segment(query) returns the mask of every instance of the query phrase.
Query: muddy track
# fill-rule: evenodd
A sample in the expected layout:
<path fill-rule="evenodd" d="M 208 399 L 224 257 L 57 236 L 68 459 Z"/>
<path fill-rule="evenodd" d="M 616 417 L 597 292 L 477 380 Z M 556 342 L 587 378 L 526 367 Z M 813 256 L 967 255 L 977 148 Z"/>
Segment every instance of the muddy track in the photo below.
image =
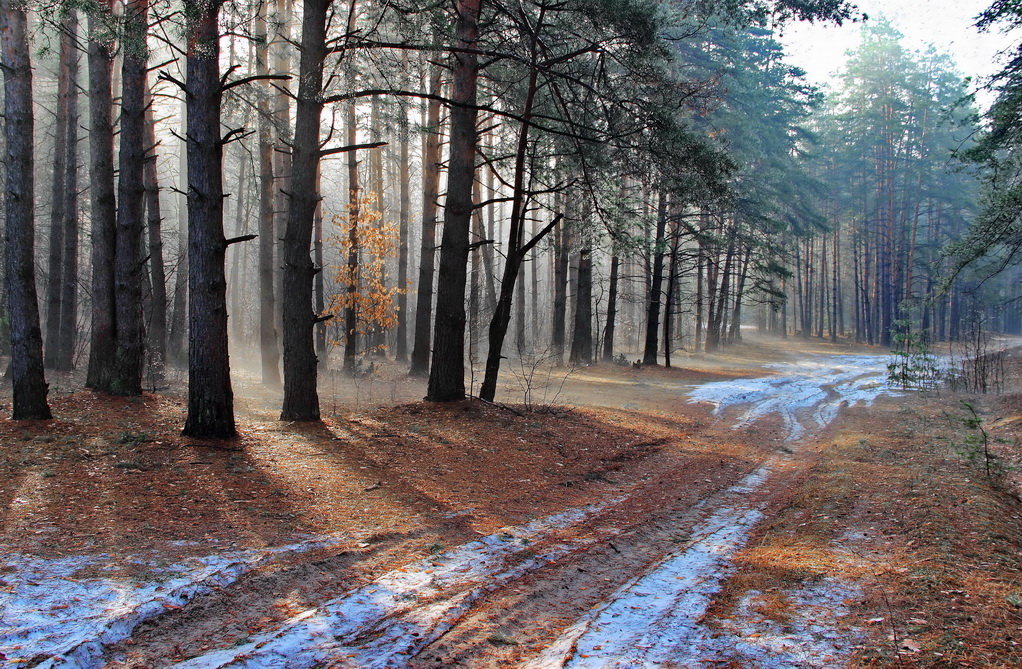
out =
<path fill-rule="evenodd" d="M 433 525 L 408 534 L 380 536 L 344 549 L 326 547 L 260 564 L 221 587 L 206 588 L 131 628 L 128 642 L 103 644 L 108 667 L 293 667 L 344 666 L 357 667 L 526 666 L 535 668 L 685 665 L 713 655 L 715 633 L 701 621 L 730 572 L 730 557 L 743 546 L 756 525 L 810 464 L 815 454 L 813 435 L 821 433 L 845 404 L 870 402 L 885 390 L 877 383 L 878 360 L 862 358 L 831 365 L 779 365 L 777 376 L 702 385 L 691 398 L 712 403 L 721 420 L 687 437 L 708 443 L 733 429 L 758 425 L 744 437 L 787 444 L 761 462 L 703 458 L 698 471 L 671 468 L 671 457 L 654 448 L 647 456 L 665 467 L 607 498 L 502 530 L 410 562 L 408 556 L 422 553 L 424 538 L 444 530 Z M 465 536 L 463 528 L 450 527 L 450 536 Z"/>

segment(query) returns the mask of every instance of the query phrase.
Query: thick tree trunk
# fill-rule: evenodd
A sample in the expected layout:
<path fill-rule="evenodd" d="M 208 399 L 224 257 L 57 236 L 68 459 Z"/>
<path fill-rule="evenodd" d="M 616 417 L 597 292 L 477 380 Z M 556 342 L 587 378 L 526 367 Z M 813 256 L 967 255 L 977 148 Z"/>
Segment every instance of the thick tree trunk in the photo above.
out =
<path fill-rule="evenodd" d="M 317 383 L 318 365 L 314 341 L 314 328 L 318 315 L 313 312 L 313 281 L 316 269 L 310 256 L 315 213 L 319 202 L 317 178 L 320 158 L 320 127 L 322 107 L 323 63 L 326 51 L 326 14 L 331 0 L 306 0 L 303 13 L 299 78 L 294 138 L 291 150 L 291 181 L 287 225 L 284 236 L 284 294 L 288 296 L 283 305 L 283 348 L 284 394 L 281 420 L 315 421 L 320 419 Z"/>
<path fill-rule="evenodd" d="M 661 303 L 665 236 L 667 213 L 667 202 L 666 195 L 661 191 L 658 200 L 658 209 L 655 242 L 652 251 L 652 264 L 651 283 L 648 296 L 646 324 L 646 334 L 642 364 L 654 365 L 658 364 L 658 334 Z"/>
<path fill-rule="evenodd" d="M 425 376 L 429 373 L 431 350 L 433 288 L 436 254 L 436 220 L 439 189 L 441 149 L 440 104 L 438 100 L 432 99 L 428 102 L 422 158 L 422 215 L 420 257 L 416 307 L 410 370 L 410 375 Z M 434 64 L 430 79 L 430 94 L 438 97 L 441 87 L 441 69 Z"/>
<path fill-rule="evenodd" d="M 11 362 L 9 375 L 13 384 L 13 419 L 50 419 L 51 415 L 47 400 L 48 387 L 44 375 L 42 342 L 35 279 L 34 250 L 34 212 L 32 75 L 25 5 L 11 0 L 0 0 L 0 51 L 4 80 L 5 156 L 6 177 L 4 206 L 5 216 L 6 286 L 10 313 Z"/>
<path fill-rule="evenodd" d="M 147 89 L 145 114 L 146 136 L 145 147 L 155 152 L 146 159 L 144 174 L 144 184 L 146 195 L 146 205 L 150 271 L 152 283 L 151 321 L 149 334 L 150 360 L 157 381 L 161 381 L 166 364 L 167 346 L 167 292 L 162 233 L 162 212 L 155 151 L 157 145 L 155 122 L 151 105 L 151 98 Z"/>
<path fill-rule="evenodd" d="M 90 350 L 86 386 L 96 390 L 109 391 L 112 377 L 116 350 L 115 333 L 113 260 L 116 241 L 116 200 L 114 186 L 114 139 L 112 121 L 112 45 L 108 40 L 105 24 L 110 7 L 107 3 L 102 14 L 98 10 L 89 14 L 89 50 L 88 54 L 90 113 L 89 125 L 92 275 L 91 280 L 91 329 Z"/>
<path fill-rule="evenodd" d="M 220 4 L 217 0 L 199 3 L 188 0 L 185 11 L 191 19 L 188 29 L 187 52 L 187 112 L 189 307 L 189 377 L 188 412 L 183 434 L 194 437 L 227 438 L 236 435 L 228 350 L 228 318 L 226 300 L 225 260 L 227 244 L 223 229 L 223 142 L 220 131 L 222 88 L 220 80 L 218 15 Z"/>
<path fill-rule="evenodd" d="M 147 51 L 145 42 L 148 0 L 134 0 L 126 6 L 125 39 L 122 57 L 122 77 L 117 222 L 115 246 L 115 280 L 116 362 L 110 391 L 122 395 L 139 395 L 142 391 L 142 374 L 144 362 L 144 324 L 142 310 L 142 277 L 144 265 L 141 253 L 145 206 L 144 163 L 146 156 L 145 107 L 147 71 Z"/>
<path fill-rule="evenodd" d="M 48 254 L 48 278 L 46 286 L 46 308 L 44 354 L 44 365 L 50 369 L 68 369 L 61 364 L 59 352 L 61 335 L 64 326 L 61 316 L 63 264 L 65 225 L 66 186 L 68 151 L 69 107 L 72 89 L 75 84 L 72 78 L 71 62 L 78 59 L 75 43 L 76 10 L 69 8 L 60 24 L 60 43 L 57 78 L 58 88 L 55 114 L 50 207 L 50 230 Z"/>
<path fill-rule="evenodd" d="M 434 344 L 426 399 L 430 401 L 455 401 L 465 398 L 464 364 L 465 360 L 465 305 L 470 224 L 473 207 L 472 190 L 475 173 L 475 156 L 477 143 L 476 110 L 478 68 L 478 58 L 474 51 L 478 40 L 481 0 L 454 0 L 458 17 L 455 35 L 458 51 L 453 54 L 453 82 L 450 113 L 450 154 L 444 216 L 444 227 L 439 266 L 436 314 L 434 321 Z"/>
<path fill-rule="evenodd" d="M 275 323 L 274 254 L 275 241 L 274 214 L 273 130 L 270 114 L 270 80 L 259 84 L 257 108 L 258 112 L 259 214 L 258 278 L 259 294 L 259 334 L 261 369 L 262 383 L 273 388 L 280 386 L 279 353 Z M 269 75 L 266 15 L 268 3 L 262 2 L 255 21 L 256 76 L 265 76 Z"/>

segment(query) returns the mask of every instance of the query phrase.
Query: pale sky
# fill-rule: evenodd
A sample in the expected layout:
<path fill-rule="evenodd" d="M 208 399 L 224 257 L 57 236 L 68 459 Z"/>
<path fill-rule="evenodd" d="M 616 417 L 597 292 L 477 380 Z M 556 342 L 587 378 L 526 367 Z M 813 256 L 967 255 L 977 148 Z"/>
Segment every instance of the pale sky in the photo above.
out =
<path fill-rule="evenodd" d="M 923 50 L 929 43 L 953 57 L 963 75 L 971 76 L 978 81 L 997 72 L 998 53 L 1022 37 L 1005 35 L 996 29 L 982 34 L 973 27 L 974 17 L 991 4 L 989 0 L 859 0 L 855 3 L 870 17 L 886 16 L 905 37 L 904 44 L 911 50 Z M 805 70 L 810 81 L 821 86 L 833 80 L 833 75 L 842 69 L 846 51 L 852 50 L 858 45 L 860 24 L 848 23 L 840 27 L 818 24 L 794 23 L 785 28 L 781 40 L 789 54 L 789 61 Z M 981 93 L 979 101 L 982 107 L 989 104 L 990 96 Z"/>

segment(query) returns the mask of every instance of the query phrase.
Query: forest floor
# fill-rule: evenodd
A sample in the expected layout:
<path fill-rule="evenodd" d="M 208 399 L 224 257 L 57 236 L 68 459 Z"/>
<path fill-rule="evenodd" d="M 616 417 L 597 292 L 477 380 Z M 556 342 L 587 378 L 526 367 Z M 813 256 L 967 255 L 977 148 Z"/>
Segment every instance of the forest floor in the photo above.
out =
<path fill-rule="evenodd" d="M 1022 355 L 1010 352 L 1005 393 L 974 398 L 945 391 L 898 392 L 885 385 L 885 350 L 801 341 L 757 341 L 715 356 L 681 357 L 674 369 L 602 365 L 573 371 L 518 363 L 501 391 L 509 406 L 468 401 L 449 405 L 422 404 L 423 382 L 386 363 L 369 379 L 324 378 L 322 425 L 277 422 L 278 400 L 242 371 L 235 376 L 240 438 L 234 443 L 197 443 L 179 436 L 185 409 L 180 378 L 169 389 L 126 400 L 81 391 L 79 377 L 51 378 L 54 421 L 0 424 L 0 666 L 155 667 L 289 666 L 532 667 L 677 666 L 681 667 L 1022 666 L 1022 509 L 1017 465 L 1022 464 Z M 976 423 L 962 399 L 974 404 L 982 420 Z"/>

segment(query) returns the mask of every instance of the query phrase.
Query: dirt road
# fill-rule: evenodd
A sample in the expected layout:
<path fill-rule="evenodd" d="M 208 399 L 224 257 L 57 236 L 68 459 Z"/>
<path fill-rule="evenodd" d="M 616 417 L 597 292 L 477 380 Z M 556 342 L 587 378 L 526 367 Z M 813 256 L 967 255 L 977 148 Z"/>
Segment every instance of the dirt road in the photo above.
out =
<path fill-rule="evenodd" d="M 831 445 L 854 444 L 874 402 L 884 403 L 888 421 L 900 394 L 887 385 L 884 356 L 819 354 L 765 364 L 758 375 L 721 378 L 584 372 L 564 390 L 609 405 L 603 417 L 640 437 L 630 448 L 599 458 L 586 447 L 570 453 L 548 420 L 532 424 L 557 448 L 528 479 L 502 479 L 508 487 L 536 487 L 536 507 L 552 513 L 501 514 L 454 498 L 442 513 L 408 503 L 395 527 L 450 523 L 417 559 L 422 542 L 317 531 L 290 543 L 253 547 L 177 542 L 172 560 L 159 547 L 132 554 L 82 553 L 51 559 L 31 554 L 9 554 L 0 573 L 0 656 L 13 666 L 352 667 L 668 667 L 679 666 L 834 667 L 861 660 L 876 649 L 900 660 L 921 652 L 906 623 L 883 638 L 890 614 L 877 615 L 876 579 L 899 560 L 900 542 L 856 520 L 839 533 L 814 526 L 843 514 L 825 511 L 841 494 L 808 505 L 807 498 L 825 477 Z M 369 459 L 362 467 L 362 496 L 391 485 L 380 463 Z M 365 421 L 382 441 L 409 430 L 389 413 L 390 421 Z M 521 516 L 523 522 L 495 526 L 493 519 Z M 424 480 L 446 476 L 436 461 Z M 772 545 L 780 534 L 786 536 L 781 556 Z M 411 460 L 401 471 L 428 466 Z M 488 420 L 518 421 L 514 414 Z M 382 452 L 380 460 L 407 455 Z M 858 416 L 847 423 L 845 407 Z M 557 482 L 543 487 L 542 474 Z M 136 566 L 125 578 L 125 561 Z"/>

